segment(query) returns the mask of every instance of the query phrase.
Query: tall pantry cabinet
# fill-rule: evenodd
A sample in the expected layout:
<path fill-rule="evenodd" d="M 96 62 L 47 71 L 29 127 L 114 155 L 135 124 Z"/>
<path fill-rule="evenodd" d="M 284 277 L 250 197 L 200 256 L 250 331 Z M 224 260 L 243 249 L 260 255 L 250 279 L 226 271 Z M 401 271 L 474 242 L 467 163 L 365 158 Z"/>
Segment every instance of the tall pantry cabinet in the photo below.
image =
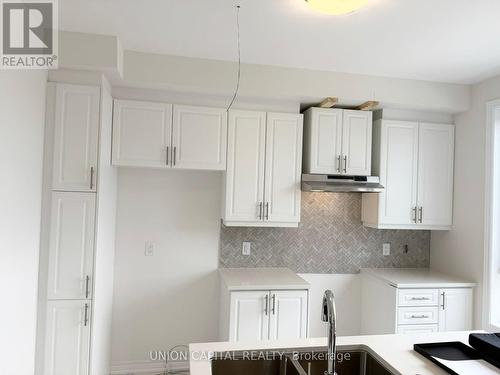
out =
<path fill-rule="evenodd" d="M 44 180 L 39 285 L 40 283 L 37 349 L 37 373 L 45 375 L 81 375 L 110 373 L 110 340 L 116 200 L 116 173 L 111 164 L 112 110 L 113 102 L 105 81 L 99 86 L 91 86 L 56 83 L 48 83 L 44 167 Z"/>

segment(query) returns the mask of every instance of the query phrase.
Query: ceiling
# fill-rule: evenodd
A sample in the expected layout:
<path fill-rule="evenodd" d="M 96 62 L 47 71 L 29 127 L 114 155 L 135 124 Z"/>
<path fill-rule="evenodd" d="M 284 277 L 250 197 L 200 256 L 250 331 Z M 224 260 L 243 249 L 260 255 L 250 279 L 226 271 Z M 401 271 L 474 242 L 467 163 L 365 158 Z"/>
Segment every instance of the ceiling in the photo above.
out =
<path fill-rule="evenodd" d="M 240 18 L 241 32 L 241 57 L 243 62 L 414 79 L 468 84 L 477 82 L 500 73 L 500 0 L 369 0 L 369 6 L 359 11 L 345 16 L 332 16 L 315 13 L 303 0 L 63 0 L 59 2 L 60 26 L 63 30 L 115 35 L 120 38 L 125 49 L 165 54 L 233 61 L 237 60 L 236 35 L 236 4 L 241 4 Z"/>

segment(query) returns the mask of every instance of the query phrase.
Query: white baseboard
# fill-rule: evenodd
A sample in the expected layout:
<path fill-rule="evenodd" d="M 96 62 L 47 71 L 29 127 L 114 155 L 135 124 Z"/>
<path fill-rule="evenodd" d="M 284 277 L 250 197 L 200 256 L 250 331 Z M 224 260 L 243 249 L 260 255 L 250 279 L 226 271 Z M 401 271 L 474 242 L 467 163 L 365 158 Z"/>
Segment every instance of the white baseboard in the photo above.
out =
<path fill-rule="evenodd" d="M 111 375 L 153 375 L 162 374 L 166 372 L 166 364 L 162 362 L 158 361 L 123 361 L 121 362 L 117 362 L 112 364 L 111 369 Z M 189 367 L 188 362 L 177 361 L 175 362 L 169 362 L 169 370 L 174 371 L 188 371 Z"/>

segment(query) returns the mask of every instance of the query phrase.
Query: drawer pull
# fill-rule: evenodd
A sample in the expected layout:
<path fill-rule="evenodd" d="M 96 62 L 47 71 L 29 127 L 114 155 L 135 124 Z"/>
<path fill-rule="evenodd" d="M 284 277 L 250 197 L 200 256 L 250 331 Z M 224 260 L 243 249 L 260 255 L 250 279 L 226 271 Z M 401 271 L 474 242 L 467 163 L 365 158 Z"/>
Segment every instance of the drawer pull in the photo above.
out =
<path fill-rule="evenodd" d="M 426 301 L 431 299 L 427 297 L 426 297 L 412 297 L 411 300 L 416 301 Z"/>
<path fill-rule="evenodd" d="M 411 318 L 414 319 L 422 319 L 429 318 L 429 316 L 427 315 L 421 314 L 423 315 L 411 315 Z"/>

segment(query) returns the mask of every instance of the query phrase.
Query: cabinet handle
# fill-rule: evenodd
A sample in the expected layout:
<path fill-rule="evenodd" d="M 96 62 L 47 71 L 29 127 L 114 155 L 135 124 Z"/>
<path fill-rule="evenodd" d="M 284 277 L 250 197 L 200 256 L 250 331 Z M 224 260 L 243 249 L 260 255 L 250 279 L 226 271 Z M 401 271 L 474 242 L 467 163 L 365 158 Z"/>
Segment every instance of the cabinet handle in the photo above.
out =
<path fill-rule="evenodd" d="M 272 299 L 272 310 L 271 310 L 273 315 L 275 315 L 275 294 L 273 294 Z"/>
<path fill-rule="evenodd" d="M 94 167 L 91 167 L 90 170 L 90 189 L 91 191 L 94 187 Z"/>
<path fill-rule="evenodd" d="M 417 208 L 416 206 L 412 208 L 412 221 L 415 223 L 417 223 Z"/>
<path fill-rule="evenodd" d="M 422 223 L 423 221 L 423 207 L 419 207 L 419 223 Z"/>
<path fill-rule="evenodd" d="M 420 319 L 429 318 L 429 316 L 427 315 L 411 315 L 411 318 L 414 319 Z"/>
<path fill-rule="evenodd" d="M 268 311 L 269 299 L 269 295 L 266 295 L 265 298 L 265 315 L 268 315 Z"/>
<path fill-rule="evenodd" d="M 441 293 L 442 299 L 442 310 L 445 310 L 445 292 L 443 292 Z"/>
<path fill-rule="evenodd" d="M 168 167 L 169 163 L 169 146 L 167 146 L 166 149 L 166 164 Z"/>
<path fill-rule="evenodd" d="M 89 286 L 90 278 L 87 274 L 86 279 L 85 294 L 85 298 L 88 298 L 89 296 Z"/>
<path fill-rule="evenodd" d="M 259 202 L 258 207 L 259 205 L 259 210 L 258 219 L 261 220 L 262 220 L 263 212 L 262 213 L 263 209 L 263 202 Z"/>
<path fill-rule="evenodd" d="M 266 210 L 265 219 L 268 220 L 269 220 L 269 202 L 266 202 Z"/>
<path fill-rule="evenodd" d="M 175 167 L 176 163 L 176 146 L 174 146 L 173 149 L 173 164 Z"/>
<path fill-rule="evenodd" d="M 347 173 L 347 156 L 344 156 L 344 165 L 343 172 L 346 173 Z"/>
<path fill-rule="evenodd" d="M 87 303 L 85 303 L 84 314 L 84 326 L 87 326 L 88 322 L 88 307 L 89 307 Z"/>
<path fill-rule="evenodd" d="M 341 157 L 339 154 L 337 157 L 337 172 L 340 173 L 341 171 Z"/>

